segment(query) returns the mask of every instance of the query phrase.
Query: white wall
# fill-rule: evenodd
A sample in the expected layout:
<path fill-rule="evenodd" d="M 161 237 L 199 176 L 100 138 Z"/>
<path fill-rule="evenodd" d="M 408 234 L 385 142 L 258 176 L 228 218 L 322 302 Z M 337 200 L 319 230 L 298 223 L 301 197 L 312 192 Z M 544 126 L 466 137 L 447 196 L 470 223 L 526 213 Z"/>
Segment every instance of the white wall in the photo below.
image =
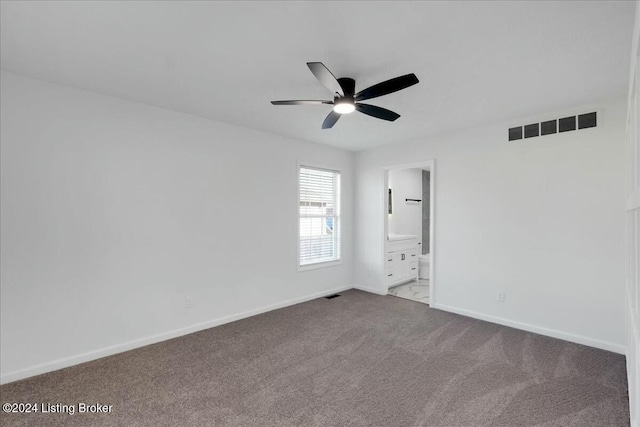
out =
<path fill-rule="evenodd" d="M 435 159 L 435 171 L 431 177 L 435 184 L 434 205 L 434 246 L 432 250 L 435 291 L 432 306 L 624 353 L 624 133 L 625 101 L 619 100 L 591 106 L 583 106 L 532 118 L 525 118 L 356 153 L 356 283 L 358 288 L 384 293 L 382 267 L 384 198 L 383 167 Z M 507 129 L 511 126 L 590 111 L 598 106 L 599 127 L 507 143 Z M 506 291 L 506 302 L 496 301 L 497 291 Z"/>
<path fill-rule="evenodd" d="M 640 3 L 636 2 L 635 26 L 632 47 L 627 121 L 626 170 L 626 193 L 627 197 L 626 212 L 626 296 L 625 300 L 626 324 L 627 367 L 629 392 L 631 427 L 640 427 Z"/>
<path fill-rule="evenodd" d="M 163 339 L 278 306 L 332 292 L 352 285 L 353 153 L 277 136 L 34 80 L 3 72 L 1 80 L 1 356 L 2 383 Z M 343 263 L 336 267 L 297 272 L 297 161 L 328 165 L 342 170 L 343 196 Z M 192 309 L 185 309 L 186 296 L 193 300 Z"/>
<path fill-rule="evenodd" d="M 422 236 L 422 203 L 406 202 L 406 198 L 422 200 L 422 169 L 410 168 L 412 169 L 402 169 L 389 171 L 389 186 L 392 190 L 392 214 L 388 216 L 388 230 L 390 234 L 405 234 L 416 235 L 420 240 Z"/>
<path fill-rule="evenodd" d="M 0 355 L 2 383 L 65 366 L 350 286 L 354 281 L 362 288 L 385 293 L 382 269 L 384 202 L 383 167 L 436 158 L 434 234 L 435 306 L 620 352 L 624 347 L 624 190 L 623 153 L 625 100 L 599 104 L 599 128 L 506 143 L 506 129 L 529 118 L 357 153 L 357 222 L 353 215 L 353 154 L 338 150 L 42 82 L 3 72 L 1 79 L 1 218 Z M 296 162 L 331 165 L 343 171 L 343 265 L 298 273 L 296 266 Z M 498 303 L 494 296 L 499 289 L 507 293 L 506 303 Z M 185 309 L 185 297 L 193 299 L 193 309 Z M 590 109 L 581 107 L 565 111 L 572 114 Z M 357 259 L 353 258 L 352 241 L 357 242 Z M 355 281 L 350 266 L 355 262 Z"/>

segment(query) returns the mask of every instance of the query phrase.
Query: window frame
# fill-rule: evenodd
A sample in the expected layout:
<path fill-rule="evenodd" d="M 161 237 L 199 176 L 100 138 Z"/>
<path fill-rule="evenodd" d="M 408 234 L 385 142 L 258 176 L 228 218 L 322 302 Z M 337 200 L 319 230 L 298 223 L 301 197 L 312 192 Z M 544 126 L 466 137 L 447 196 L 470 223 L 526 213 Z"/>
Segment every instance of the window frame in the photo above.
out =
<path fill-rule="evenodd" d="M 298 272 L 336 266 L 342 264 L 342 223 L 343 184 L 342 183 L 343 174 L 341 168 L 333 166 L 319 164 L 312 162 L 298 162 L 296 170 L 296 184 L 297 188 L 296 195 L 296 201 L 297 229 L 296 233 L 297 237 L 296 246 L 297 244 L 297 268 Z M 337 241 L 339 258 L 334 260 L 320 261 L 301 265 L 300 237 L 301 239 L 300 230 L 301 217 L 300 212 L 300 197 L 301 193 L 300 170 L 303 168 L 337 173 L 340 177 L 339 191 L 339 196 L 338 200 L 340 209 L 336 217 L 337 223 L 336 227 L 339 231 Z"/>

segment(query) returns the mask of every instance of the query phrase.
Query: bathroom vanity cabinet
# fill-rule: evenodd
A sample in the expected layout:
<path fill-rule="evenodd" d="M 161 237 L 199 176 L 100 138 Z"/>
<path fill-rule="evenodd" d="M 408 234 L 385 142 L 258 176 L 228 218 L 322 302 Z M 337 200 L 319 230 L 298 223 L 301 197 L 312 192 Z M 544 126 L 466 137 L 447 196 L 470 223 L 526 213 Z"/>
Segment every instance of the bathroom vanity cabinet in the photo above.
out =
<path fill-rule="evenodd" d="M 412 280 L 418 280 L 418 264 L 419 244 L 417 236 L 409 235 L 389 235 L 386 245 L 385 258 L 385 273 L 387 277 L 387 284 L 391 286 Z"/>

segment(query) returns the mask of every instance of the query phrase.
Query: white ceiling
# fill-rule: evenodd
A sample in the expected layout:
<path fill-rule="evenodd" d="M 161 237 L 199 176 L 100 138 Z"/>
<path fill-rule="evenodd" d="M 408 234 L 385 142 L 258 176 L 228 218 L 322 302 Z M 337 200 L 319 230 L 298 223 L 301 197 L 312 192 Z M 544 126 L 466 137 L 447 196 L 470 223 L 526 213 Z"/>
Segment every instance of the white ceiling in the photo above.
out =
<path fill-rule="evenodd" d="M 355 150 L 359 150 L 481 124 L 560 109 L 626 94 L 635 3 L 630 1 L 488 2 L 73 2 L 1 2 L 1 66 L 5 70 L 131 100 L 300 139 Z M 392 123 L 356 113 L 343 117 L 332 130 L 319 129 L 331 106 L 271 106 L 270 99 L 332 99 L 306 66 L 307 61 L 321 61 L 338 77 L 355 77 L 357 90 L 402 74 L 415 73 L 421 81 L 417 86 L 367 102 L 397 111 L 403 117 Z"/>

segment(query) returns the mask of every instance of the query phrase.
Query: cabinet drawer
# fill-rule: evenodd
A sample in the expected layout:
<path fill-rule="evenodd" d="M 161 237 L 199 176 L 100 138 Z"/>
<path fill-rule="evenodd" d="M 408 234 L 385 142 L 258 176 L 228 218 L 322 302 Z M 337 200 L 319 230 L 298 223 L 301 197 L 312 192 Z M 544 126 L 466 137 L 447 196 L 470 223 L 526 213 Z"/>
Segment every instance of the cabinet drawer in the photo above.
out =
<path fill-rule="evenodd" d="M 391 280 L 395 279 L 397 275 L 396 273 L 396 269 L 393 267 L 388 267 L 385 271 L 385 272 L 387 279 Z"/>
<path fill-rule="evenodd" d="M 411 256 L 411 252 L 406 250 L 402 250 L 396 252 L 388 253 L 386 259 L 391 261 L 386 261 L 387 265 L 390 263 L 397 263 L 395 264 L 404 263 L 418 262 L 417 256 Z"/>
<path fill-rule="evenodd" d="M 418 263 L 416 262 L 410 264 L 410 268 L 409 270 L 411 275 L 418 274 Z"/>
<path fill-rule="evenodd" d="M 418 243 L 417 239 L 410 239 L 406 240 L 402 240 L 398 241 L 387 242 L 387 251 L 390 252 L 413 249 L 417 247 Z"/>

